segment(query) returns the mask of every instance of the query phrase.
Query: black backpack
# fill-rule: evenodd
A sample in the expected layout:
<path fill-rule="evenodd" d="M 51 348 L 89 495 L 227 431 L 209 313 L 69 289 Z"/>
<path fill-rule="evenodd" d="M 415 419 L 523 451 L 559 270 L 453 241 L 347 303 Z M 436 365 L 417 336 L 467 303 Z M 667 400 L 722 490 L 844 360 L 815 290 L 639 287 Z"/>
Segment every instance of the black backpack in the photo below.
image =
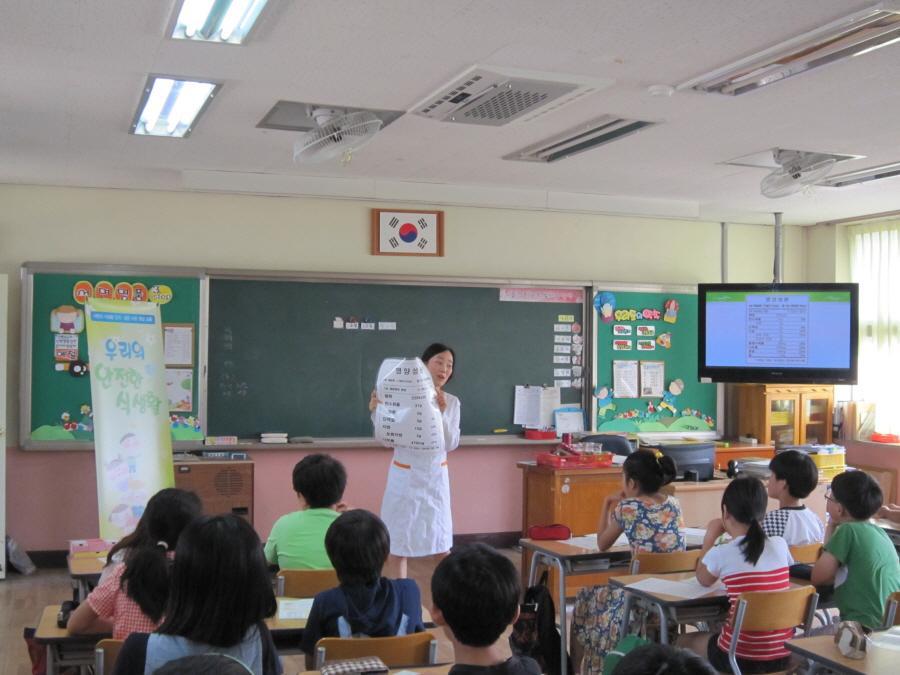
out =
<path fill-rule="evenodd" d="M 514 655 L 531 657 L 539 663 L 542 673 L 549 675 L 562 675 L 560 660 L 561 648 L 561 637 L 556 625 L 556 611 L 552 597 L 547 587 L 548 572 L 544 570 L 537 584 L 526 589 L 518 620 L 514 624 L 509 640 L 511 649 Z M 567 655 L 567 666 L 566 675 L 573 675 L 571 661 Z"/>

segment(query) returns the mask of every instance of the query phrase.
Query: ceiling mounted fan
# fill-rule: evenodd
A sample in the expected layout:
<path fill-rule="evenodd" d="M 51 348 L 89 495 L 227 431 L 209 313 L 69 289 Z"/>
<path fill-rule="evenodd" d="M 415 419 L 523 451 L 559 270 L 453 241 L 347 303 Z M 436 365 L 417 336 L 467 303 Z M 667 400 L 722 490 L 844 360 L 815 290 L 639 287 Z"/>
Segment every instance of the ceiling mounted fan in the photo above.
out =
<path fill-rule="evenodd" d="M 760 187 L 762 195 L 771 198 L 779 198 L 795 193 L 825 177 L 832 169 L 836 161 L 835 156 L 818 153 L 776 148 L 773 152 L 774 160 L 780 166 L 762 179 Z"/>
<path fill-rule="evenodd" d="M 310 112 L 318 127 L 302 136 L 294 145 L 293 160 L 298 163 L 317 163 L 340 157 L 345 161 L 349 161 L 352 152 L 366 144 L 383 127 L 383 120 L 370 111 L 347 112 L 341 109 L 331 108 L 317 108 Z"/>

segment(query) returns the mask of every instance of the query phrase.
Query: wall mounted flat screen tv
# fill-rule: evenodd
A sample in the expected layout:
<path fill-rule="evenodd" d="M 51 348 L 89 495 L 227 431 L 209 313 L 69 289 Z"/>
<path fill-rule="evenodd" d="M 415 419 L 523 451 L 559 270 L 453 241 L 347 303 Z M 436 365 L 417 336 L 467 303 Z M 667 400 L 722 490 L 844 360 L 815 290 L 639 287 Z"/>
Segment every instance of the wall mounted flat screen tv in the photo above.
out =
<path fill-rule="evenodd" d="M 744 383 L 853 384 L 857 382 L 858 308 L 858 284 L 813 284 L 783 283 L 779 284 L 698 284 L 699 319 L 699 377 L 704 381 Z"/>

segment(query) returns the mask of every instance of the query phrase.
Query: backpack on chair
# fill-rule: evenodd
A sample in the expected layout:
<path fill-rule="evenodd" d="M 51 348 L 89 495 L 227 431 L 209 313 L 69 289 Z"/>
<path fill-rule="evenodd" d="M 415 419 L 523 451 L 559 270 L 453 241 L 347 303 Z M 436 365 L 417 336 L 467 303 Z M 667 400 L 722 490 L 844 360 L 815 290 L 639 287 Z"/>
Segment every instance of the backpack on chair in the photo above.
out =
<path fill-rule="evenodd" d="M 547 586 L 548 573 L 545 569 L 537 584 L 526 589 L 524 595 L 519 617 L 513 625 L 509 641 L 513 654 L 531 657 L 539 663 L 542 673 L 549 675 L 563 675 L 560 662 L 561 644 L 561 637 L 556 624 L 556 611 L 551 594 Z M 567 656 L 566 675 L 573 675 L 571 660 Z"/>

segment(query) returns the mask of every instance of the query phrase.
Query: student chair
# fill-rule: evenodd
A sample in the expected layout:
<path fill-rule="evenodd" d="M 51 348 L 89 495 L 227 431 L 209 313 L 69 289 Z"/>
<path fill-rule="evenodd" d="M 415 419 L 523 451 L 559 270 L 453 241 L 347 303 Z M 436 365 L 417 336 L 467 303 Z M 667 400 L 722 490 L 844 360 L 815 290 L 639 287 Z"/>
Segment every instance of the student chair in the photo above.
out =
<path fill-rule="evenodd" d="M 436 664 L 437 650 L 437 642 L 434 636 L 427 631 L 400 636 L 369 638 L 342 638 L 330 637 L 320 639 L 316 645 L 315 669 L 319 670 L 328 661 L 359 658 L 375 656 L 379 658 L 390 668 L 413 666 L 424 666 Z"/>
<path fill-rule="evenodd" d="M 276 595 L 281 597 L 302 598 L 312 598 L 318 593 L 339 586 L 339 582 L 335 569 L 305 570 L 280 570 L 277 576 Z"/>
<path fill-rule="evenodd" d="M 114 669 L 116 661 L 124 641 L 120 639 L 102 639 L 95 645 L 95 665 L 94 669 L 95 675 L 102 675 L 112 673 Z"/>
<path fill-rule="evenodd" d="M 656 553 L 640 551 L 634 555 L 631 564 L 630 574 L 652 574 L 694 571 L 701 556 L 701 549 L 663 553 Z"/>
<path fill-rule="evenodd" d="M 738 597 L 732 625 L 733 638 L 728 653 L 728 658 L 734 675 L 741 675 L 736 656 L 738 637 L 742 631 L 772 631 L 803 626 L 804 633 L 808 635 L 811 628 L 818 601 L 818 595 L 812 585 L 777 591 L 758 591 L 741 593 Z"/>
<path fill-rule="evenodd" d="M 813 543 L 811 544 L 790 546 L 789 549 L 792 557 L 796 564 L 815 564 L 820 556 L 823 547 L 821 543 Z"/>
<path fill-rule="evenodd" d="M 900 612 L 898 612 L 898 607 L 900 607 L 900 591 L 896 591 L 889 595 L 886 602 L 884 618 L 882 628 L 885 630 L 894 626 L 900 624 Z"/>

